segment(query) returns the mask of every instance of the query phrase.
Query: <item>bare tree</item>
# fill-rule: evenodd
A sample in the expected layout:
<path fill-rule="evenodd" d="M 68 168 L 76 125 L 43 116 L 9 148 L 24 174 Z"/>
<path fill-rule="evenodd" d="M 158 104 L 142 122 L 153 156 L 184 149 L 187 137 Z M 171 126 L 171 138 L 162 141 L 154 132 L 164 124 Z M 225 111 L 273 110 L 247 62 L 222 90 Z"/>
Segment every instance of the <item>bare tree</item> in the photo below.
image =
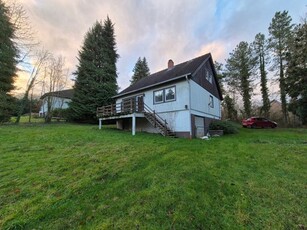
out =
<path fill-rule="evenodd" d="M 55 57 L 50 58 L 49 64 L 47 68 L 45 68 L 45 72 L 43 82 L 43 92 L 47 93 L 51 93 L 52 92 L 54 94 L 49 94 L 47 97 L 47 113 L 45 117 L 45 122 L 50 122 L 52 117 L 52 112 L 54 109 L 55 100 L 56 100 L 54 93 L 59 91 L 64 89 L 66 87 L 68 76 L 68 69 L 65 68 L 65 59 L 61 56 L 57 57 L 59 58 L 53 58 Z M 63 105 L 63 100 L 62 103 Z"/>
<path fill-rule="evenodd" d="M 10 21 L 13 25 L 15 29 L 14 40 L 17 46 L 19 53 L 18 63 L 23 63 L 28 56 L 32 53 L 39 43 L 36 39 L 29 18 L 26 11 L 21 3 L 16 0 L 6 0 L 8 6 Z"/>
<path fill-rule="evenodd" d="M 32 70 L 29 77 L 26 90 L 22 100 L 21 103 L 16 121 L 16 123 L 19 123 L 20 122 L 20 118 L 24 109 L 24 108 L 29 96 L 29 92 L 33 89 L 34 85 L 38 83 L 38 78 L 43 68 L 47 61 L 50 56 L 50 53 L 47 51 L 45 50 L 41 50 L 37 52 L 36 57 L 37 57 L 36 60 L 32 66 Z M 30 122 L 30 117 L 29 120 Z"/>

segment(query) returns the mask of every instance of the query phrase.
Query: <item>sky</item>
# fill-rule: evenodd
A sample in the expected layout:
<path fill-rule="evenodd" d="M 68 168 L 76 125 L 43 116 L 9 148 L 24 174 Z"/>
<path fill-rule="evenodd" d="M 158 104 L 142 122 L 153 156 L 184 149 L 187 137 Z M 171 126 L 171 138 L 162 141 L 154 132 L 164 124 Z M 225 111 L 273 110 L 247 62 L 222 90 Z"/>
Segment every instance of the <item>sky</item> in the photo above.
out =
<path fill-rule="evenodd" d="M 270 23 L 276 11 L 287 10 L 295 23 L 299 23 L 307 11 L 307 0 L 301 0 L 168 0 L 18 0 L 23 4 L 36 35 L 41 45 L 55 56 L 62 55 L 66 61 L 66 65 L 69 69 L 70 78 L 75 78 L 72 74 L 76 69 L 78 52 L 81 48 L 85 35 L 97 20 L 104 21 L 108 15 L 114 25 L 118 53 L 120 57 L 117 62 L 118 84 L 121 90 L 129 86 L 133 68 L 139 56 L 147 58 L 151 74 L 167 67 L 167 62 L 170 58 L 177 64 L 210 52 L 214 60 L 223 63 L 230 53 L 240 41 L 252 42 L 256 34 L 260 32 L 266 34 Z M 20 76 L 16 83 L 18 90 L 22 89 L 26 82 L 26 76 Z M 68 84 L 68 89 L 74 83 Z"/>

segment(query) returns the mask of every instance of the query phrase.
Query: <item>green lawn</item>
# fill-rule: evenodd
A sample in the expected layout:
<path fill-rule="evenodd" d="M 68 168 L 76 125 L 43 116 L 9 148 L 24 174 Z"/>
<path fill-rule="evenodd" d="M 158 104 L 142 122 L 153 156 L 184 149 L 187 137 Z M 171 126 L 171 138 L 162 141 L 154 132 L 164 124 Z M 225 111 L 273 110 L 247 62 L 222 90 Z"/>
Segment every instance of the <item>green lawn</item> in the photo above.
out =
<path fill-rule="evenodd" d="M 51 125 L 37 124 L 16 126 L 14 125 L 0 126 L 0 229 L 120 229 L 302 229 L 307 227 L 307 129 L 241 129 L 239 134 L 214 138 L 209 141 L 203 140 L 173 139 L 151 134 L 139 133 L 132 137 L 130 133 L 108 128 L 99 131 L 96 126 L 56 123 Z"/>

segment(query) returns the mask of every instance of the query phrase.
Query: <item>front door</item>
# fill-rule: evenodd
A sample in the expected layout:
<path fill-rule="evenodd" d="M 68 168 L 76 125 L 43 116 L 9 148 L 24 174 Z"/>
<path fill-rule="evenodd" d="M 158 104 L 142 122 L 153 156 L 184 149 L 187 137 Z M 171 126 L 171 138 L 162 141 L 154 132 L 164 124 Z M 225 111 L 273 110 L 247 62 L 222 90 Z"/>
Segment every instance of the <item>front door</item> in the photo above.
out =
<path fill-rule="evenodd" d="M 136 99 L 136 112 L 143 112 L 144 110 L 144 103 L 143 96 L 137 96 Z"/>

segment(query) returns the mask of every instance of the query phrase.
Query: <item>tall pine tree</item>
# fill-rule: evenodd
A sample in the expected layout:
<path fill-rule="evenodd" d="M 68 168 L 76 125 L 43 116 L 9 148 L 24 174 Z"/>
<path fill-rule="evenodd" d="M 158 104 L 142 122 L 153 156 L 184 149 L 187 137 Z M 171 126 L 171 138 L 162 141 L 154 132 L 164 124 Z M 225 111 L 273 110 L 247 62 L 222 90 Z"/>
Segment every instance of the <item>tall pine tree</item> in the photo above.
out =
<path fill-rule="evenodd" d="M 288 64 L 287 74 L 285 79 L 286 87 L 286 91 L 291 98 L 289 105 L 289 110 L 293 112 L 295 115 L 299 116 L 303 124 L 306 125 L 307 123 L 307 17 L 303 23 L 296 26 L 294 30 L 294 37 L 291 42 L 289 48 L 289 52 L 287 56 Z"/>
<path fill-rule="evenodd" d="M 141 59 L 141 57 L 139 57 L 134 67 L 133 72 L 134 73 L 131 80 L 130 79 L 131 85 L 132 85 L 139 80 L 150 75 L 150 72 L 146 58 Z"/>
<path fill-rule="evenodd" d="M 264 34 L 258 33 L 255 37 L 255 39 L 253 43 L 253 47 L 256 55 L 260 76 L 260 84 L 261 88 L 262 100 L 263 106 L 262 104 L 261 112 L 265 117 L 269 117 L 270 105 L 269 94 L 267 84 L 267 76 L 266 67 L 267 61 L 268 47 L 266 39 Z"/>
<path fill-rule="evenodd" d="M 256 65 L 256 60 L 252 53 L 252 49 L 250 45 L 246 42 L 240 42 L 236 47 L 232 54 L 231 52 L 229 57 L 226 61 L 226 67 L 227 79 L 229 86 L 238 91 L 241 95 L 243 99 L 244 109 L 244 115 L 248 117 L 251 115 L 251 94 L 253 90 L 252 85 L 252 77 L 254 73 L 255 63 Z"/>
<path fill-rule="evenodd" d="M 269 27 L 269 35 L 270 33 L 269 42 L 269 46 L 273 52 L 275 65 L 273 66 L 278 70 L 279 76 L 280 98 L 282 106 L 283 119 L 285 123 L 288 123 L 288 117 L 287 104 L 286 95 L 285 72 L 286 66 L 285 62 L 289 47 L 289 41 L 291 40 L 293 24 L 292 26 L 291 22 L 292 20 L 287 11 L 281 12 L 276 12 Z"/>
<path fill-rule="evenodd" d="M 118 87 L 117 82 L 117 77 L 116 62 L 119 57 L 116 50 L 116 44 L 114 30 L 114 26 L 109 17 L 103 22 L 96 22 L 92 28 L 87 33 L 85 37 L 84 43 L 78 56 L 79 64 L 75 73 L 76 77 L 74 88 L 74 95 L 70 107 L 72 114 L 72 119 L 76 121 L 85 122 L 94 122 L 96 119 L 96 108 L 113 102 L 112 96 L 116 95 Z"/>
<path fill-rule="evenodd" d="M 8 14 L 8 10 L 4 3 L 0 0 L 0 123 L 3 122 L 8 121 L 14 108 L 12 106 L 13 97 L 10 95 L 10 91 L 14 89 L 14 77 L 16 76 L 17 52 L 16 44 L 13 42 L 15 31 L 14 27 L 11 23 Z"/>

